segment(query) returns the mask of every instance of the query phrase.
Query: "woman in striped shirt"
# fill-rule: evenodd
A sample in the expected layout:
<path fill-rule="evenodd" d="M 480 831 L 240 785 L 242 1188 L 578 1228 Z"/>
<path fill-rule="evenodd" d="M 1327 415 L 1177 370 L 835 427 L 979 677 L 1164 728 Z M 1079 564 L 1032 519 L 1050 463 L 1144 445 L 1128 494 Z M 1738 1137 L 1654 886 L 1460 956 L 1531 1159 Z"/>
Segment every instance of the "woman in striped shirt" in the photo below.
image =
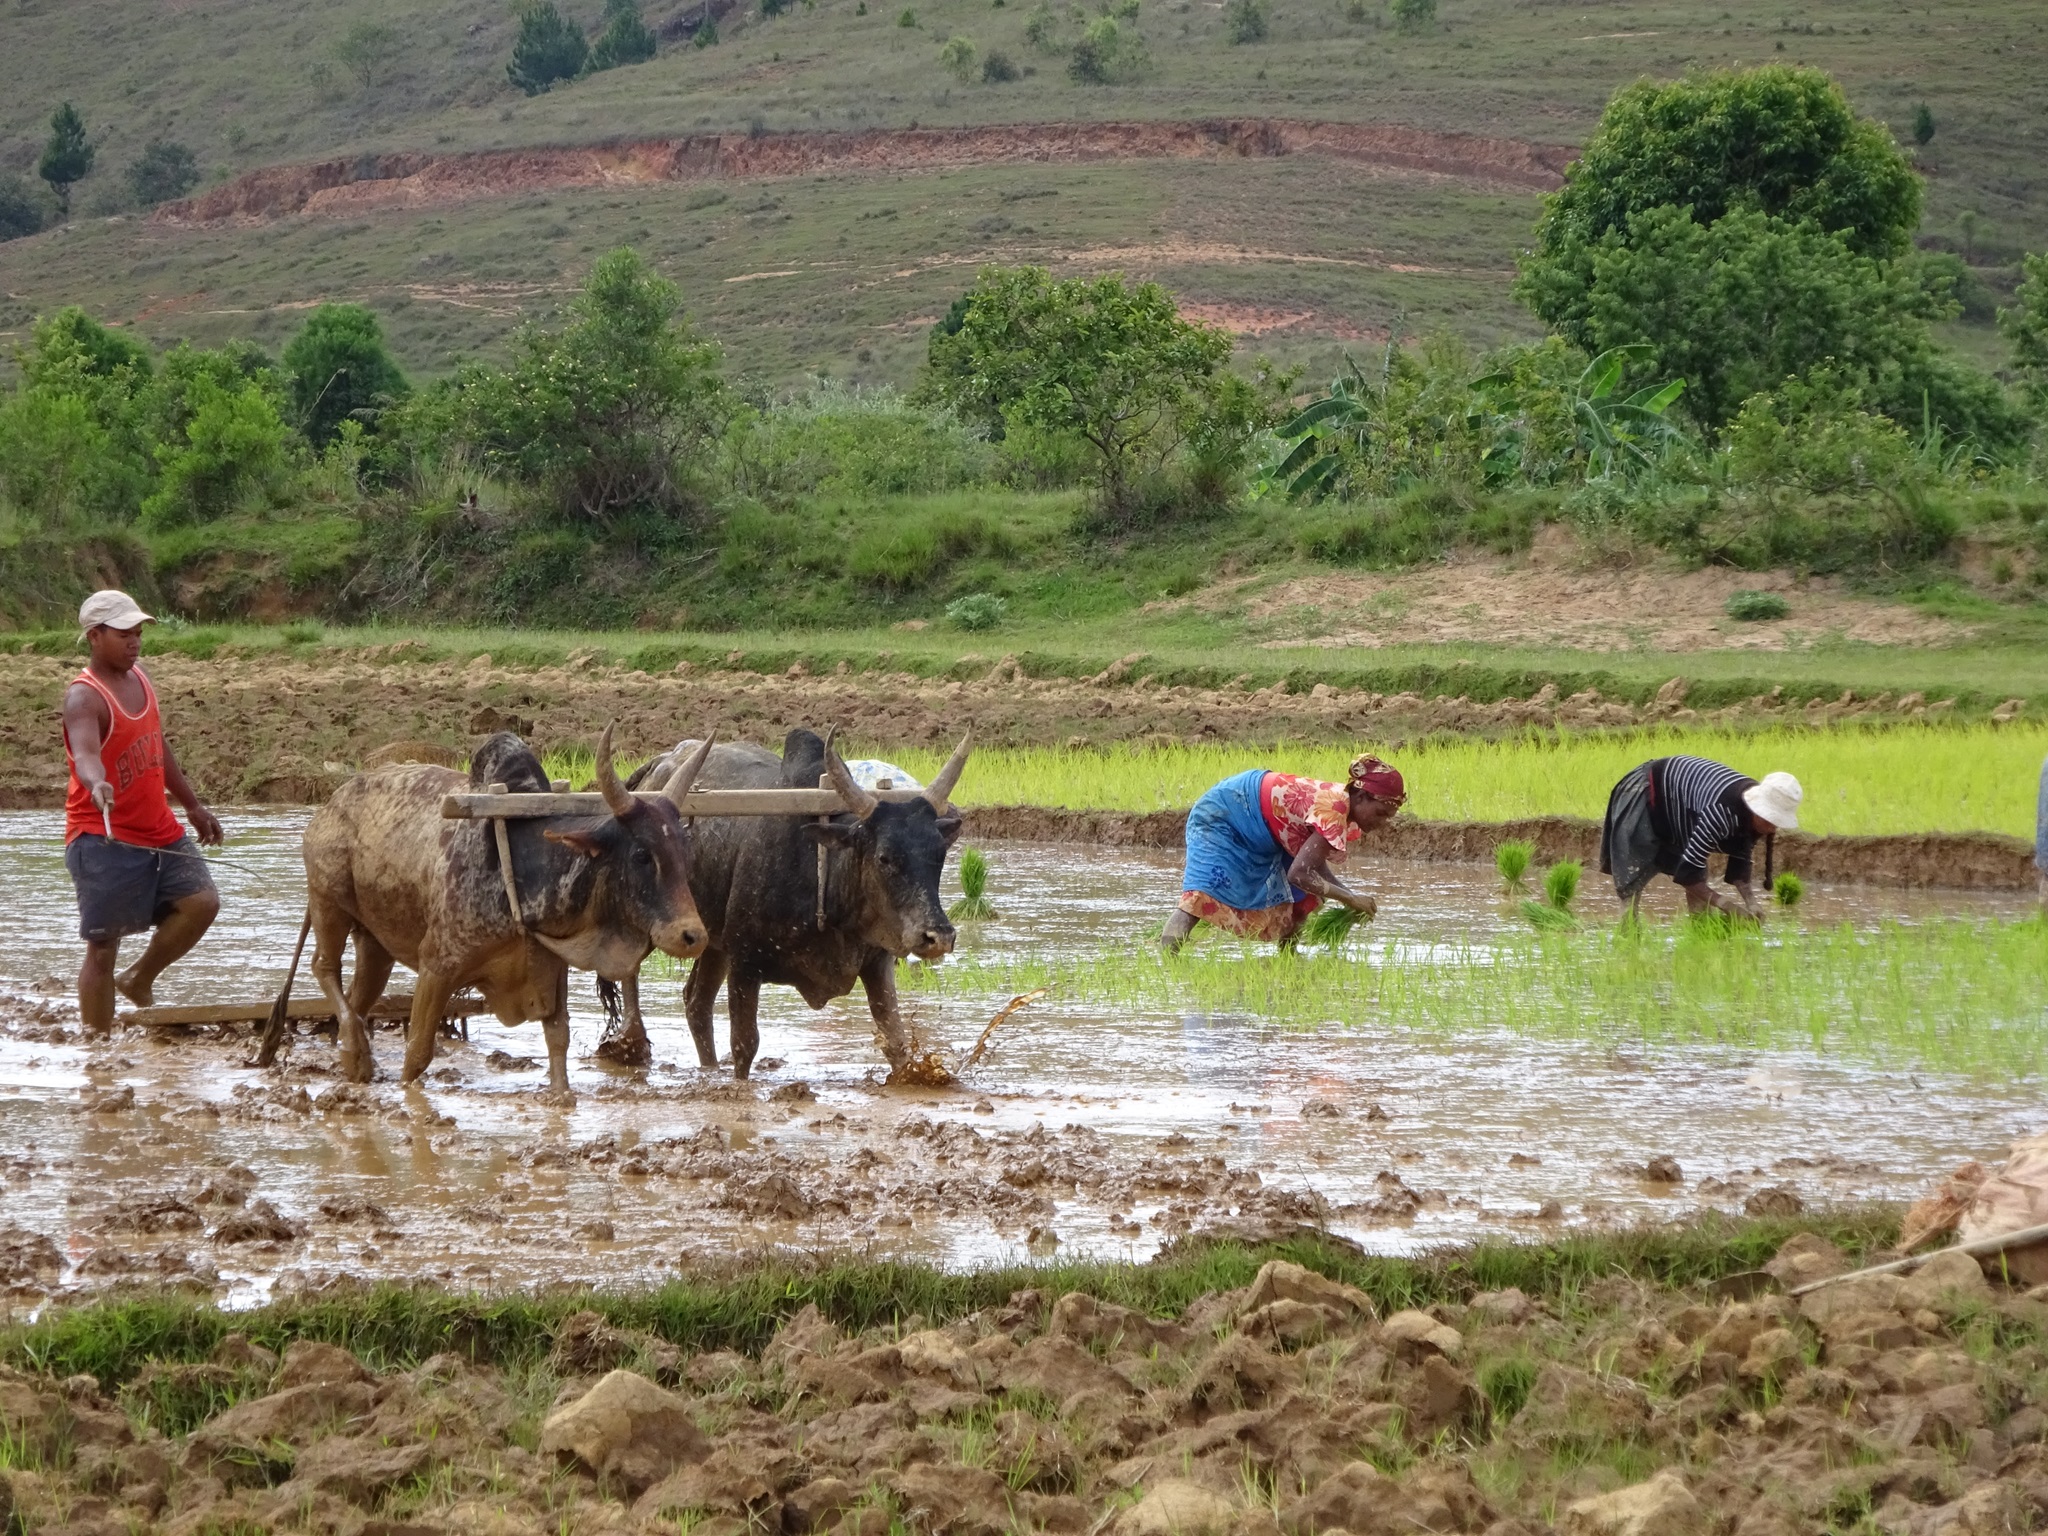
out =
<path fill-rule="evenodd" d="M 1767 839 L 1766 882 L 1770 881 L 1769 841 L 1777 831 L 1795 829 L 1802 788 L 1791 774 L 1775 771 L 1759 782 L 1719 763 L 1693 756 L 1673 756 L 1652 760 L 1631 771 L 1613 789 L 1602 834 L 1601 871 L 1613 876 L 1618 897 L 1633 904 L 1654 874 L 1666 874 L 1685 890 L 1689 911 L 1713 909 L 1754 918 L 1761 916 L 1752 882 L 1754 840 L 1761 835 Z M 1715 893 L 1708 884 L 1708 857 L 1718 852 L 1727 856 L 1724 879 L 1735 894 Z"/>

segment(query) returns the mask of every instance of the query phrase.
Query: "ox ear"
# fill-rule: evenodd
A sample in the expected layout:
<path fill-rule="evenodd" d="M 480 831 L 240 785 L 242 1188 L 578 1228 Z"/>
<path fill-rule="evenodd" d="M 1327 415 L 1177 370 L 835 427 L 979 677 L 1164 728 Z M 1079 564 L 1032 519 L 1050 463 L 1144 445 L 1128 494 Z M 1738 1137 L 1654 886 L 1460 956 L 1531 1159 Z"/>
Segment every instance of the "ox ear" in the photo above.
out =
<path fill-rule="evenodd" d="M 957 815 L 943 815 L 937 818 L 936 824 L 946 847 L 950 849 L 960 837 L 963 827 L 963 819 Z"/>
<path fill-rule="evenodd" d="M 590 859 L 598 858 L 604 850 L 601 843 L 593 832 L 579 829 L 563 830 L 549 828 L 542 831 L 544 839 L 564 846 Z"/>
<path fill-rule="evenodd" d="M 806 823 L 802 829 L 805 836 L 816 843 L 849 848 L 860 847 L 865 841 L 868 833 L 862 822 L 845 823 L 829 821 L 822 823 Z"/>

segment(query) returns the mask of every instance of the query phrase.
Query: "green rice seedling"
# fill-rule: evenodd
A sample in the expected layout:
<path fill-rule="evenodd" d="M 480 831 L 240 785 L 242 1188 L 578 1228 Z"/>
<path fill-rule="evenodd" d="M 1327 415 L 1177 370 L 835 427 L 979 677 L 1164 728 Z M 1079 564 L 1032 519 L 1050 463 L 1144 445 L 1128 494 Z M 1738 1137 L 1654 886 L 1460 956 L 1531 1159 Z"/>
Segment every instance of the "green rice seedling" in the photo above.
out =
<path fill-rule="evenodd" d="M 1321 948 L 1339 945 L 1354 928 L 1371 920 L 1370 914 L 1335 903 L 1322 906 L 1309 916 L 1289 939 L 1285 947 L 1293 950 L 1305 945 Z"/>
<path fill-rule="evenodd" d="M 1502 879 L 1505 893 L 1509 895 L 1518 895 L 1525 889 L 1526 875 L 1534 857 L 1535 844 L 1528 840 L 1509 840 L 1496 845 L 1494 857 L 1496 868 Z"/>
<path fill-rule="evenodd" d="M 1798 905 L 1804 894 L 1804 884 L 1800 877 L 1792 871 L 1785 871 L 1777 874 L 1772 887 L 1772 898 L 1781 906 L 1788 908 Z"/>
<path fill-rule="evenodd" d="M 1575 932 L 1580 930 L 1581 924 L 1566 910 L 1541 900 L 1527 899 L 1520 904 L 1520 912 L 1531 925 L 1540 931 L 1549 932 Z"/>
<path fill-rule="evenodd" d="M 1544 878 L 1545 902 L 1561 911 L 1568 911 L 1578 892 L 1583 869 L 1581 862 L 1576 860 L 1563 860 L 1549 867 Z"/>
<path fill-rule="evenodd" d="M 979 849 L 970 847 L 963 850 L 959 868 L 962 897 L 948 909 L 948 916 L 955 921 L 984 921 L 997 917 L 997 910 L 986 897 L 987 874 L 988 868 L 986 858 Z"/>

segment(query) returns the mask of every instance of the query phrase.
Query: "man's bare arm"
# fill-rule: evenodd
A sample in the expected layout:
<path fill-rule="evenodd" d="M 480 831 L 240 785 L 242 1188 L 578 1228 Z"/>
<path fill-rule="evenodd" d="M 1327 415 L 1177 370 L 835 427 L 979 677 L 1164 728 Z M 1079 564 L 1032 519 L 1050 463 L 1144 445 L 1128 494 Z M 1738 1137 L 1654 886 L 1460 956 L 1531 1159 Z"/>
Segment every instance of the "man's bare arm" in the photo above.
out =
<path fill-rule="evenodd" d="M 166 787 L 185 811 L 200 842 L 205 845 L 216 846 L 224 840 L 224 831 L 217 818 L 196 794 L 179 765 L 167 737 L 164 743 L 164 763 Z"/>
<path fill-rule="evenodd" d="M 83 684 L 74 684 L 67 692 L 64 703 L 63 723 L 75 771 L 96 805 L 110 809 L 114 798 L 114 790 L 106 775 L 101 750 L 109 722 L 103 718 L 106 707 L 95 690 Z"/>

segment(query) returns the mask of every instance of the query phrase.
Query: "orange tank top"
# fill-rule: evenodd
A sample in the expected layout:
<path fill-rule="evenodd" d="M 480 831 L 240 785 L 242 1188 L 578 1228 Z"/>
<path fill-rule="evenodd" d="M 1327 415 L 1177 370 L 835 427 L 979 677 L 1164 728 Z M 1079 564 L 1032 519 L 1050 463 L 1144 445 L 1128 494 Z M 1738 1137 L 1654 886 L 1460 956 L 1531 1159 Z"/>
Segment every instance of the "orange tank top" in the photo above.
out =
<path fill-rule="evenodd" d="M 144 703 L 140 713 L 129 715 L 108 688 L 86 668 L 74 681 L 92 687 L 106 703 L 111 724 L 101 743 L 100 756 L 108 780 L 116 790 L 110 818 L 115 841 L 160 848 L 175 843 L 185 834 L 168 804 L 164 768 L 165 753 L 158 699 L 147 676 L 139 666 L 133 672 L 143 685 Z M 85 833 L 104 834 L 104 818 L 76 773 L 67 732 L 65 746 L 70 773 L 66 805 L 66 844 Z"/>

